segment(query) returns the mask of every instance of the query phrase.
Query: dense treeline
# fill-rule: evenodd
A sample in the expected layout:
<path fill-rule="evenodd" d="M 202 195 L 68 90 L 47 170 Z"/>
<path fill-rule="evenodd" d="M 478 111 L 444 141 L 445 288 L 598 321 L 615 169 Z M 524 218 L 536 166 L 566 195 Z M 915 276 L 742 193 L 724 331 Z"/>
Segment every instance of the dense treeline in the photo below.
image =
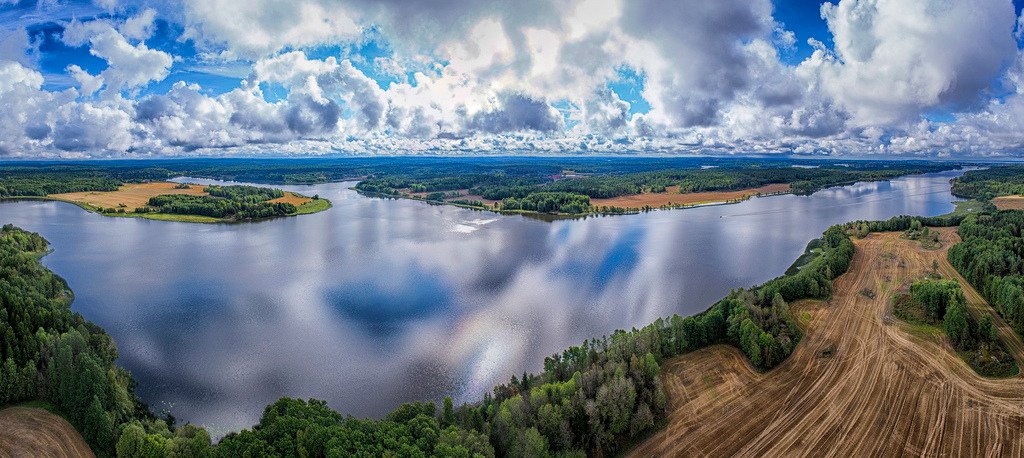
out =
<path fill-rule="evenodd" d="M 118 189 L 123 183 L 163 179 L 169 178 L 172 174 L 167 170 L 140 165 L 132 168 L 111 170 L 106 168 L 93 166 L 78 166 L 50 165 L 45 168 L 25 166 L 0 166 L 0 197 L 25 196 L 33 196 L 38 197 L 50 194 L 91 191 L 113 191 Z"/>
<path fill-rule="evenodd" d="M 1024 195 L 1024 166 L 1016 166 L 1006 166 L 994 167 L 982 170 L 974 170 L 966 172 L 963 176 L 953 180 L 951 191 L 953 195 L 964 198 L 987 201 L 994 197 L 1008 195 Z"/>
<path fill-rule="evenodd" d="M 158 213 L 193 215 L 241 220 L 266 218 L 278 216 L 285 216 L 296 212 L 296 207 L 289 203 L 280 203 L 240 201 L 230 199 L 208 196 L 180 195 L 161 195 L 150 198 L 149 205 Z"/>
<path fill-rule="evenodd" d="M 1024 239 L 1021 234 L 1024 229 L 1024 211 L 999 211 L 994 213 L 968 217 L 962 223 L 958 231 L 962 242 L 950 248 L 948 256 L 951 263 L 989 302 L 1019 335 L 1024 336 L 1024 274 Z"/>
<path fill-rule="evenodd" d="M 618 176 L 607 175 L 558 180 L 545 186 L 544 190 L 579 193 L 594 198 L 609 198 L 646 192 L 664 192 L 668 186 L 679 186 L 679 193 L 740 190 L 759 187 L 774 183 L 790 183 L 793 192 L 808 194 L 825 187 L 862 181 L 872 181 L 895 178 L 903 175 L 941 170 L 934 166 L 853 170 L 846 167 L 829 166 L 813 168 L 781 167 L 755 167 L 676 170 L 660 171 Z"/>
<path fill-rule="evenodd" d="M 312 399 L 308 401 L 283 398 L 266 408 L 259 424 L 250 430 L 229 434 L 217 446 L 217 455 L 226 457 L 249 456 L 271 457 L 276 456 L 410 456 L 494 457 L 495 453 L 485 434 L 457 426 L 451 416 L 438 418 L 433 403 L 413 403 L 404 405 L 382 420 L 361 420 L 343 417 L 328 407 L 325 402 Z"/>
<path fill-rule="evenodd" d="M 64 281 L 40 264 L 38 258 L 47 248 L 47 243 L 41 236 L 6 225 L 0 231 L 0 405 L 29 400 L 46 400 L 56 407 L 79 431 L 99 456 L 112 456 L 119 424 L 153 424 L 153 417 L 133 393 L 135 383 L 129 373 L 113 364 L 117 356 L 116 346 L 110 337 L 101 329 L 70 310 L 71 294 Z M 205 445 L 211 447 L 207 435 Z"/>
<path fill-rule="evenodd" d="M 894 311 L 900 318 L 942 326 L 951 344 L 960 356 L 981 375 L 992 376 L 1008 376 L 1018 373 L 1015 361 L 999 338 L 993 317 L 985 312 L 979 321 L 970 313 L 966 299 L 958 282 L 950 280 L 919 280 L 912 284 L 908 294 L 897 295 L 894 299 Z"/>
<path fill-rule="evenodd" d="M 212 185 L 204 188 L 205 192 L 212 196 L 238 201 L 259 202 L 284 197 L 284 192 L 279 189 L 241 185 L 232 185 L 226 186 Z"/>
<path fill-rule="evenodd" d="M 919 230 L 924 227 L 950 227 L 960 225 L 967 215 L 955 212 L 948 214 L 932 217 L 909 216 L 903 215 L 880 221 L 865 221 L 861 220 L 850 222 L 844 225 L 848 234 L 863 237 L 872 232 L 903 232 Z"/>
<path fill-rule="evenodd" d="M 503 210 L 516 210 L 533 211 L 545 213 L 581 214 L 590 211 L 590 200 L 588 196 L 564 192 L 540 192 L 530 194 L 522 198 L 509 197 L 502 200 L 499 207 Z"/>
<path fill-rule="evenodd" d="M 115 191 L 123 184 L 119 180 L 109 177 L 87 177 L 81 176 L 63 177 L 47 175 L 38 176 L 31 175 L 27 176 L 8 177 L 0 180 L 0 197 L 23 196 L 41 197 L 50 194 L 90 191 Z"/>

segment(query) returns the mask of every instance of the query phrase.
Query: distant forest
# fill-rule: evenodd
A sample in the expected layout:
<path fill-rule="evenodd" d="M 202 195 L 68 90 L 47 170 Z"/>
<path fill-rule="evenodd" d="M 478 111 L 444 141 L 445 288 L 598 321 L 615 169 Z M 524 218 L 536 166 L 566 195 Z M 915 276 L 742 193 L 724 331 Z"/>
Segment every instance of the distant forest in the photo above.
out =
<path fill-rule="evenodd" d="M 44 197 L 51 194 L 92 191 L 117 191 L 124 183 L 170 179 L 181 174 L 166 169 L 113 166 L 62 166 L 44 169 L 35 167 L 0 167 L 0 197 Z M 195 215 L 228 220 L 249 220 L 291 215 L 297 212 L 297 207 L 290 203 L 266 201 L 284 196 L 284 192 L 278 189 L 239 185 L 224 186 L 207 186 L 203 188 L 209 195 L 184 195 L 172 194 L 156 196 L 150 199 L 147 206 L 136 208 L 100 208 L 95 210 L 105 214 L 146 213 L 157 213 L 181 215 Z"/>
<path fill-rule="evenodd" d="M 846 164 L 822 163 L 812 166 L 782 162 L 767 162 L 695 166 L 638 171 L 606 168 L 604 164 L 594 165 L 581 164 L 573 168 L 548 169 L 543 173 L 533 172 L 517 173 L 518 169 L 501 169 L 478 172 L 460 172 L 435 169 L 412 169 L 404 173 L 370 174 L 355 187 L 362 192 L 392 196 L 406 196 L 418 193 L 430 193 L 426 200 L 441 200 L 431 197 L 439 193 L 463 192 L 489 200 L 501 201 L 492 208 L 507 211 L 525 210 L 546 213 L 578 214 L 591 212 L 620 213 L 638 209 L 614 208 L 598 208 L 590 206 L 590 199 L 600 199 L 648 193 L 666 193 L 670 187 L 678 187 L 677 193 L 745 190 L 776 183 L 789 184 L 792 193 L 809 194 L 825 187 L 869 181 L 890 179 L 905 175 L 942 171 L 954 168 L 951 164 L 871 162 Z M 478 199 L 475 206 L 487 207 Z"/>
<path fill-rule="evenodd" d="M 894 178 L 905 175 L 954 169 L 959 164 L 934 162 L 852 161 L 844 162 L 777 159 L 668 158 L 402 158 L 346 158 L 298 160 L 240 160 L 224 159 L 149 161 L 116 161 L 101 163 L 0 163 L 0 197 L 25 196 L 43 196 L 56 193 L 115 190 L 124 183 L 167 179 L 178 176 L 278 184 L 304 184 L 346 180 L 358 181 L 356 190 L 373 195 L 404 196 L 424 193 L 423 200 L 439 202 L 447 201 L 467 206 L 508 211 L 570 214 L 599 213 L 622 213 L 639 209 L 593 207 L 590 200 L 639 194 L 644 192 L 663 193 L 675 185 L 680 193 L 744 190 L 775 183 L 789 184 L 792 193 L 808 194 L 825 187 Z M 159 202 L 170 208 L 206 216 L 234 211 L 264 215 L 279 212 L 284 209 L 220 209 L 201 199 L 175 197 Z M 460 199 L 461 192 L 480 198 Z M 500 202 L 495 206 L 486 205 L 482 199 Z"/>

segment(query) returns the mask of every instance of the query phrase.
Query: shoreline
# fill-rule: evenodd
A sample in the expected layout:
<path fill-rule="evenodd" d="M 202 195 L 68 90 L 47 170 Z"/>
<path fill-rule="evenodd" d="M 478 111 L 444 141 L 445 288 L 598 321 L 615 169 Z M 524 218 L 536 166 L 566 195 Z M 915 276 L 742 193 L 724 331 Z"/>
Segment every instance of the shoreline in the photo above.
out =
<path fill-rule="evenodd" d="M 217 218 L 198 215 L 189 215 L 162 213 L 117 213 L 103 212 L 101 208 L 88 203 L 48 196 L 0 196 L 0 202 L 9 201 L 42 201 L 61 202 L 74 205 L 88 212 L 108 217 L 137 218 L 159 221 L 211 224 L 236 224 L 262 222 L 276 219 L 292 217 L 318 213 L 330 209 L 333 205 L 330 200 L 322 198 L 308 202 L 297 207 L 297 211 L 292 214 L 263 218 L 238 220 L 225 218 Z"/>
<path fill-rule="evenodd" d="M 405 199 L 436 205 L 445 205 L 506 215 L 520 215 L 545 220 L 579 219 L 594 216 L 608 216 L 633 215 L 658 210 L 674 210 L 741 203 L 755 197 L 767 197 L 785 195 L 809 195 L 825 189 L 854 185 L 861 182 L 868 183 L 884 181 L 891 181 L 911 176 L 924 175 L 919 173 L 913 173 L 895 177 L 875 180 L 841 182 L 822 187 L 806 194 L 792 189 L 792 183 L 776 183 L 754 188 L 730 191 L 712 191 L 696 193 L 678 194 L 668 194 L 683 196 L 688 194 L 741 193 L 743 197 L 723 200 L 710 200 L 668 205 L 624 208 L 620 207 L 622 211 L 601 211 L 598 205 L 590 204 L 594 210 L 584 213 L 573 214 L 563 213 L 547 213 L 529 210 L 504 210 L 490 206 L 476 206 L 448 200 L 440 201 L 429 200 L 409 193 L 391 194 L 361 190 L 354 186 L 347 188 L 365 197 L 378 198 Z M 786 190 L 767 192 L 757 192 L 757 190 L 781 185 L 787 186 Z M 953 170 L 967 171 L 971 168 L 961 168 Z M 640 196 L 640 193 L 626 197 Z"/>
<path fill-rule="evenodd" d="M 556 220 L 567 219 L 576 219 L 594 216 L 609 216 L 634 215 L 650 211 L 667 210 L 679 210 L 691 208 L 734 204 L 741 203 L 755 197 L 766 197 L 791 194 L 795 194 L 792 190 L 766 193 L 749 193 L 740 198 L 720 200 L 710 200 L 667 205 L 642 207 L 633 207 L 625 208 L 621 211 L 601 211 L 598 206 L 592 205 L 595 210 L 584 213 L 548 213 L 531 210 L 506 210 L 489 206 L 476 206 L 454 201 L 434 201 L 408 194 L 395 195 L 361 190 L 355 187 L 348 188 L 365 197 L 392 199 L 402 199 L 420 202 L 432 205 L 450 206 L 505 215 L 518 215 Z M 752 188 L 738 191 L 722 191 L 725 192 L 745 192 L 761 188 Z M 677 194 L 683 197 L 687 194 Z"/>

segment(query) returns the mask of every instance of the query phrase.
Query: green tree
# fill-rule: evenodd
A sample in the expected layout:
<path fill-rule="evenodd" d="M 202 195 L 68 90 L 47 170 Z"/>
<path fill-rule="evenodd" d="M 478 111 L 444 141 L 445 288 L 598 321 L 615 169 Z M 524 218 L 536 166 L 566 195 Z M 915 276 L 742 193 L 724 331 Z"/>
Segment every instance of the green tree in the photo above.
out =
<path fill-rule="evenodd" d="M 450 426 L 454 424 L 456 420 L 454 411 L 453 402 L 450 396 L 445 396 L 444 401 L 440 424 L 442 427 L 446 427 Z"/>
<path fill-rule="evenodd" d="M 966 346 L 970 337 L 967 313 L 963 304 L 958 301 L 954 301 L 947 308 L 944 320 L 944 324 L 947 335 L 955 348 L 960 349 Z"/>
<path fill-rule="evenodd" d="M 85 414 L 84 423 L 82 432 L 85 439 L 96 452 L 101 453 L 110 449 L 113 444 L 113 422 L 109 414 L 104 410 L 99 397 L 94 395 Z"/>
<path fill-rule="evenodd" d="M 998 335 L 996 326 L 994 324 L 993 316 L 987 314 L 979 321 L 979 333 L 980 337 L 990 342 L 994 342 L 998 340 Z"/>

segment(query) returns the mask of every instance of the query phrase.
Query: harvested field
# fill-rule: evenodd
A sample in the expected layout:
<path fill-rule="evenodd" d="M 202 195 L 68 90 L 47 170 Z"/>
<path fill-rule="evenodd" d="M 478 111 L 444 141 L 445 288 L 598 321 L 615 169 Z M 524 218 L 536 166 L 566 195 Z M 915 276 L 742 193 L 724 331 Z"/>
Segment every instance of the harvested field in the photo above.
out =
<path fill-rule="evenodd" d="M 7 458 L 34 456 L 39 457 L 90 457 L 94 456 L 91 450 L 80 434 L 65 420 L 59 416 L 42 409 L 27 407 L 10 407 L 0 411 L 0 457 Z"/>
<path fill-rule="evenodd" d="M 93 191 L 57 194 L 52 194 L 47 197 L 55 199 L 87 204 L 94 207 L 107 208 L 116 208 L 123 203 L 129 212 L 136 208 L 146 206 L 150 198 L 159 195 L 173 194 L 206 195 L 203 185 L 193 185 L 188 189 L 175 189 L 178 183 L 166 182 L 150 182 L 148 183 L 132 183 L 124 184 L 119 190 L 109 192 Z"/>
<path fill-rule="evenodd" d="M 301 205 L 311 201 L 313 198 L 301 196 L 289 191 L 285 191 L 283 197 L 278 198 L 269 200 L 268 202 L 275 203 L 290 203 L 297 207 Z"/>
<path fill-rule="evenodd" d="M 752 196 L 763 194 L 775 194 L 789 192 L 790 184 L 770 184 L 762 187 L 733 191 L 702 192 L 679 194 L 679 186 L 669 186 L 664 193 L 646 193 L 603 199 L 591 199 L 591 204 L 598 207 L 603 206 L 627 208 L 642 208 L 646 206 L 657 208 L 664 206 L 682 206 L 708 203 L 744 200 Z"/>
<path fill-rule="evenodd" d="M 1000 210 L 1024 210 L 1024 196 L 1000 196 L 992 199 L 992 203 Z"/>
<path fill-rule="evenodd" d="M 923 335 L 912 333 L 914 327 L 891 316 L 890 306 L 893 293 L 930 271 L 932 260 L 938 260 L 942 275 L 961 280 L 973 312 L 991 309 L 946 261 L 947 248 L 958 241 L 954 228 L 939 229 L 944 248 L 929 251 L 895 233 L 872 234 L 855 242 L 856 252 L 848 272 L 835 280 L 835 295 L 828 303 L 809 301 L 793 303 L 793 312 L 807 333 L 789 360 L 768 373 L 758 374 L 734 347 L 713 346 L 666 362 L 662 371 L 669 398 L 668 426 L 632 451 L 634 456 L 896 456 L 1021 456 L 1024 452 L 1024 378 L 988 379 L 980 377 L 954 353 L 943 334 Z M 999 319 L 999 333 L 1020 365 L 1024 344 Z M 859 293 L 867 288 L 877 293 L 873 299 Z"/>

